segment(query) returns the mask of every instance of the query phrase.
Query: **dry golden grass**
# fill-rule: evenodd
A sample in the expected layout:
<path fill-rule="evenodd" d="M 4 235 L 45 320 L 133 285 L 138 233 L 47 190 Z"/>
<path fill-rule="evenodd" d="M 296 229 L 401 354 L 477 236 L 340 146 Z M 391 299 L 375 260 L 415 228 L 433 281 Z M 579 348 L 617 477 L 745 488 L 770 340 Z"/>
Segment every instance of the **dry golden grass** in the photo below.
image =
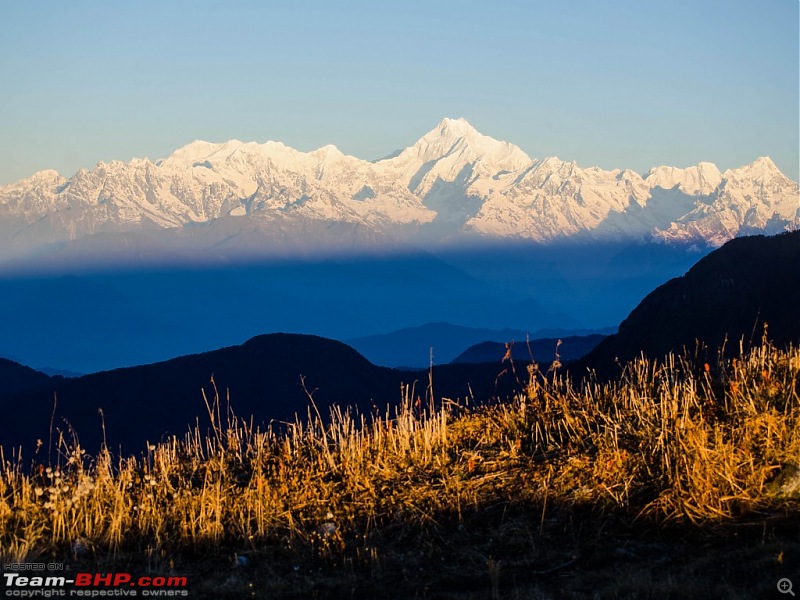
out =
<path fill-rule="evenodd" d="M 107 450 L 94 457 L 60 439 L 57 461 L 41 468 L 4 455 L 0 472 L 0 554 L 3 560 L 17 562 L 42 556 L 111 556 L 143 551 L 153 563 L 221 548 L 241 553 L 269 552 L 293 565 L 302 557 L 380 578 L 401 553 L 417 547 L 428 561 L 436 548 L 458 543 L 463 528 L 477 530 L 485 517 L 491 540 L 459 549 L 463 569 L 484 570 L 494 591 L 510 561 L 495 559 L 501 548 L 542 559 L 545 566 L 570 565 L 569 552 L 544 552 L 549 535 L 568 518 L 573 536 L 596 539 L 613 523 L 654 528 L 733 523 L 754 515 L 797 513 L 798 495 L 785 494 L 773 481 L 787 465 L 800 466 L 800 350 L 778 349 L 767 343 L 740 358 L 709 366 L 672 356 L 664 364 L 642 358 L 627 365 L 618 381 L 601 385 L 590 377 L 576 385 L 557 373 L 542 373 L 531 365 L 526 390 L 513 402 L 469 409 L 450 401 L 420 414 L 407 397 L 398 408 L 365 417 L 335 407 L 324 422 L 312 402 L 306 419 L 263 431 L 222 411 L 219 396 L 207 403 L 210 426 L 204 434 L 199 427 L 179 439 L 147 447 L 139 457 L 115 457 Z M 589 513 L 588 525 L 577 525 L 574 516 Z"/>

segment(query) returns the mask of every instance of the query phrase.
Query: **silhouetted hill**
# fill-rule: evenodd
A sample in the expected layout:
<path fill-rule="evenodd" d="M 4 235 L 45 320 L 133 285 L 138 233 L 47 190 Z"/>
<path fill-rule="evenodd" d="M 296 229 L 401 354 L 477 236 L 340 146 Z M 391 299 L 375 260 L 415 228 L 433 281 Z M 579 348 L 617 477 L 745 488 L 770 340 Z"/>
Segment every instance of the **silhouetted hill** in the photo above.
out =
<path fill-rule="evenodd" d="M 403 328 L 389 333 L 367 336 L 346 341 L 376 364 L 399 367 L 425 368 L 429 365 L 431 348 L 433 352 L 434 364 L 444 364 L 449 362 L 466 348 L 480 341 L 487 340 L 500 340 L 525 339 L 526 331 L 509 329 L 495 330 L 460 326 L 445 322 L 436 322 L 414 327 Z M 502 353 L 499 358 L 491 357 L 488 361 L 501 360 Z"/>
<path fill-rule="evenodd" d="M 485 341 L 498 342 L 503 349 L 500 354 L 488 352 L 482 357 L 460 362 L 490 362 L 499 361 L 505 352 L 504 343 L 515 339 L 518 343 L 528 338 L 550 338 L 612 332 L 607 330 L 574 330 L 556 329 L 529 331 L 518 329 L 494 329 L 467 327 L 444 322 L 437 322 L 397 330 L 389 333 L 350 339 L 346 341 L 376 365 L 417 368 L 427 368 L 430 361 L 430 350 L 433 349 L 433 364 L 444 364 L 454 362 L 466 349 Z M 553 360 L 554 339 L 552 348 L 548 348 L 549 355 L 542 360 Z M 520 360 L 530 360 L 530 355 L 526 353 Z M 525 310 L 521 309 L 519 314 L 524 314 Z"/>
<path fill-rule="evenodd" d="M 50 377 L 46 374 L 8 359 L 0 358 L 0 402 L 3 397 L 15 395 L 47 387 L 50 381 Z"/>
<path fill-rule="evenodd" d="M 516 342 L 512 347 L 512 358 L 516 361 L 530 361 L 532 357 L 536 362 L 549 362 L 554 360 L 559 339 L 563 342 L 558 347 L 558 353 L 562 362 L 572 361 L 584 356 L 599 344 L 607 336 L 597 334 L 585 336 L 569 336 L 562 338 L 543 338 L 531 340 L 527 342 Z M 504 357 L 507 349 L 505 344 L 491 341 L 485 341 L 470 347 L 454 359 L 452 363 L 477 363 L 499 361 Z"/>
<path fill-rule="evenodd" d="M 649 294 L 620 325 L 618 333 L 607 338 L 573 368 L 573 373 L 580 373 L 586 368 L 595 368 L 600 376 L 608 376 L 618 372 L 617 359 L 622 363 L 642 353 L 654 358 L 683 348 L 694 349 L 698 340 L 714 351 L 727 339 L 726 352 L 738 352 L 739 341 L 743 339 L 746 348 L 761 341 L 764 323 L 768 324 L 769 339 L 779 344 L 800 341 L 800 230 L 771 237 L 757 236 L 734 239 L 702 259 L 683 276 L 672 279 Z"/>
<path fill-rule="evenodd" d="M 55 398 L 56 415 L 54 425 L 64 431 L 71 427 L 76 431 L 83 446 L 91 452 L 96 451 L 103 439 L 103 421 L 107 443 L 113 450 L 122 445 L 124 454 L 144 449 L 144 441 L 155 441 L 172 434 L 183 435 L 198 416 L 204 423 L 207 413 L 201 390 L 213 401 L 212 376 L 222 399 L 222 416 L 224 420 L 227 396 L 237 416 L 249 418 L 251 414 L 255 424 L 293 420 L 296 413 L 305 415 L 311 404 L 301 386 L 301 375 L 324 417 L 331 404 L 354 406 L 365 412 L 399 402 L 401 383 L 416 384 L 416 395 L 424 397 L 428 379 L 428 371 L 401 371 L 373 365 L 349 346 L 336 341 L 309 335 L 271 334 L 253 338 L 241 345 L 152 364 L 97 373 L 73 379 L 55 378 L 45 381 L 45 387 L 0 397 L 0 445 L 7 447 L 20 444 L 31 450 L 39 438 L 47 445 L 51 415 Z M 433 368 L 436 397 L 465 398 L 472 392 L 476 400 L 484 401 L 495 395 L 506 396 L 516 384 L 510 373 L 495 382 L 502 367 L 498 365 L 446 365 Z"/>

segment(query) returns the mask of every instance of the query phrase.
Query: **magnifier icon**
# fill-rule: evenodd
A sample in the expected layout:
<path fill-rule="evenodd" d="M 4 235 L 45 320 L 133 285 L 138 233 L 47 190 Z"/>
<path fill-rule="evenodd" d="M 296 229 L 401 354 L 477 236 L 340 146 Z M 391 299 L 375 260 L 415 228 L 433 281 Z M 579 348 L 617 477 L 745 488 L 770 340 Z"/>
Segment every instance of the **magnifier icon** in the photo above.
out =
<path fill-rule="evenodd" d="M 794 597 L 795 595 L 792 589 L 793 585 L 791 580 L 787 578 L 781 578 L 777 583 L 777 587 L 779 592 L 783 594 L 789 594 Z"/>

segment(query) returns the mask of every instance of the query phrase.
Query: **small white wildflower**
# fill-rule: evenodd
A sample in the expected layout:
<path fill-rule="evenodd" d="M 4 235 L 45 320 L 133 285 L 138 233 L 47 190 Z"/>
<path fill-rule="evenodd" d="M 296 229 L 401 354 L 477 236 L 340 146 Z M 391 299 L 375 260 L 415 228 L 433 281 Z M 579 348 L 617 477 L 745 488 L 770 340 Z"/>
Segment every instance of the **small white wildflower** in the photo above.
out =
<path fill-rule="evenodd" d="M 37 497 L 43 495 L 44 491 L 42 488 L 37 486 L 37 487 L 34 488 L 34 492 Z"/>

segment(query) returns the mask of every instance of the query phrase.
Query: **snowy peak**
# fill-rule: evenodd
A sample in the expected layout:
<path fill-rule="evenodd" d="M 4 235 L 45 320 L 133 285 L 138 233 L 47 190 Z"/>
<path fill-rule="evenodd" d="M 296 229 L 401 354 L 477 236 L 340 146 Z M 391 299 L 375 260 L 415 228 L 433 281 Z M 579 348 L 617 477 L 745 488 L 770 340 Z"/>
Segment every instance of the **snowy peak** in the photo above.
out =
<path fill-rule="evenodd" d="M 16 189 L 22 190 L 33 187 L 54 186 L 60 185 L 66 181 L 56 170 L 49 169 L 36 172 L 31 176 L 13 183 L 0 187 L 1 191 L 8 191 Z"/>
<path fill-rule="evenodd" d="M 341 162 L 345 162 L 349 163 L 351 167 L 357 167 L 366 166 L 364 161 L 358 159 L 347 155 L 332 144 L 328 144 L 309 153 L 317 162 L 319 166 L 326 166 Z"/>
<path fill-rule="evenodd" d="M 778 171 L 778 168 L 769 156 L 763 156 L 755 159 L 750 165 L 755 168 L 764 169 L 774 171 Z"/>
<path fill-rule="evenodd" d="M 727 170 L 724 174 L 725 178 L 734 180 L 749 179 L 757 181 L 765 181 L 777 178 L 785 179 L 791 181 L 780 171 L 771 158 L 765 156 L 758 158 L 751 163 L 738 168 Z"/>
<path fill-rule="evenodd" d="M 681 168 L 666 166 L 655 167 L 646 174 L 644 179 L 650 188 L 659 187 L 665 189 L 677 188 L 684 193 L 692 195 L 707 195 L 712 193 L 720 184 L 722 180 L 722 175 L 715 164 L 708 162 L 700 162 L 698 165 L 686 168 Z"/>
<path fill-rule="evenodd" d="M 434 128 L 428 132 L 409 149 L 417 148 L 423 150 L 430 148 L 444 148 L 446 154 L 446 150 L 459 143 L 466 144 L 475 143 L 484 138 L 490 143 L 500 143 L 491 138 L 482 135 L 463 118 L 454 119 L 450 118 L 445 118 Z"/>
<path fill-rule="evenodd" d="M 427 196 L 438 182 L 456 183 L 462 194 L 471 185 L 481 180 L 489 180 L 494 177 L 524 169 L 532 160 L 517 146 L 481 134 L 464 119 L 452 119 L 446 118 L 413 145 L 393 158 L 380 161 L 375 165 L 384 166 L 396 172 L 398 178 L 405 182 L 409 190 L 419 197 Z"/>
<path fill-rule="evenodd" d="M 223 143 L 213 143 L 197 140 L 177 150 L 159 164 L 164 167 L 191 168 L 201 168 L 212 169 L 224 174 L 232 170 L 242 175 L 243 170 L 255 173 L 266 168 L 271 164 L 279 164 L 285 168 L 301 171 L 313 169 L 320 164 L 344 159 L 358 163 L 366 163 L 358 159 L 344 155 L 335 145 L 327 145 L 310 152 L 301 152 L 276 141 L 268 141 L 261 144 L 253 142 L 246 143 L 234 139 Z"/>
<path fill-rule="evenodd" d="M 575 162 L 567 162 L 562 160 L 555 156 L 551 156 L 540 160 L 533 161 L 530 166 L 530 170 L 547 176 L 556 174 L 563 177 L 568 177 L 575 174 L 577 166 Z"/>
<path fill-rule="evenodd" d="M 684 168 L 656 166 L 643 176 L 629 169 L 584 168 L 556 157 L 533 160 L 517 146 L 482 134 L 465 120 L 445 118 L 410 147 L 375 163 L 348 156 L 331 144 L 305 153 L 275 141 L 261 143 L 233 140 L 217 143 L 196 140 L 174 151 L 168 158 L 153 163 L 146 159 L 101 162 L 92 170 L 83 169 L 67 180 L 54 171 L 44 171 L 0 189 L 0 262 L 7 257 L 12 239 L 17 251 L 95 234 L 183 227 L 190 224 L 221 221 L 220 228 L 252 228 L 281 241 L 293 231 L 314 231 L 335 226 L 359 232 L 359 238 L 442 242 L 467 237 L 528 239 L 544 243 L 560 239 L 659 239 L 667 242 L 719 244 L 745 233 L 781 231 L 800 227 L 800 195 L 797 183 L 787 179 L 767 156 L 723 173 L 708 161 Z M 315 235 L 309 234 L 301 241 L 313 244 Z"/>
<path fill-rule="evenodd" d="M 656 237 L 668 242 L 701 240 L 712 246 L 720 246 L 733 237 L 758 233 L 771 234 L 800 229 L 800 189 L 797 183 L 786 177 L 769 157 L 760 157 L 751 163 L 735 169 L 730 169 L 721 174 L 721 181 L 705 201 L 698 202 L 685 213 L 666 226 L 661 225 L 655 233 Z"/>
<path fill-rule="evenodd" d="M 515 170 L 523 167 L 531 162 L 531 158 L 515 145 L 500 141 L 480 133 L 463 118 L 456 119 L 446 118 L 402 154 L 422 159 L 426 161 L 442 159 L 454 153 L 471 162 L 480 160 L 504 170 Z"/>
<path fill-rule="evenodd" d="M 447 137 L 452 139 L 456 139 L 469 136 L 480 136 L 482 135 L 463 118 L 445 118 L 428 134 L 437 134 L 443 137 Z"/>
<path fill-rule="evenodd" d="M 200 140 L 196 140 L 173 152 L 169 157 L 161 162 L 163 164 L 170 164 L 191 166 L 195 163 L 207 161 L 212 158 L 228 155 L 244 144 L 236 140 L 231 140 L 224 143 L 212 143 Z"/>
<path fill-rule="evenodd" d="M 336 146 L 332 144 L 328 144 L 319 148 L 316 150 L 312 151 L 312 154 L 322 156 L 345 156 Z"/>

